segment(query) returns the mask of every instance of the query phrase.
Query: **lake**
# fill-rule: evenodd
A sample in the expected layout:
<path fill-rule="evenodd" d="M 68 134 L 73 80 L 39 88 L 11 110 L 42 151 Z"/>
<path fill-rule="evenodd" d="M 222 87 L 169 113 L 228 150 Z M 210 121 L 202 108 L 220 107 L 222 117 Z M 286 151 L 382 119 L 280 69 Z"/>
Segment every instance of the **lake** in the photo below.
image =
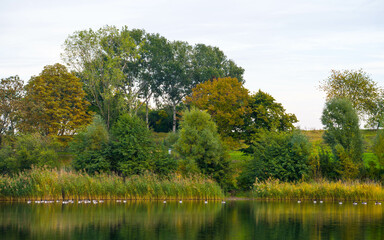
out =
<path fill-rule="evenodd" d="M 127 201 L 127 203 L 111 201 L 97 204 L 70 204 L 52 203 L 46 204 L 28 203 L 0 203 L 0 239 L 90 239 L 94 240 L 103 239 L 232 239 L 384 239 L 384 228 L 383 207 L 370 202 L 366 205 L 359 204 L 355 207 L 350 201 L 340 205 L 336 202 L 328 202 L 314 204 L 310 201 L 299 203 L 295 201 L 290 202 L 237 200 L 239 201 L 228 201 L 224 204 L 219 201 L 209 201 L 207 205 L 202 201 L 185 201 L 181 203 L 174 201 L 169 201 L 165 204 L 161 201 Z"/>

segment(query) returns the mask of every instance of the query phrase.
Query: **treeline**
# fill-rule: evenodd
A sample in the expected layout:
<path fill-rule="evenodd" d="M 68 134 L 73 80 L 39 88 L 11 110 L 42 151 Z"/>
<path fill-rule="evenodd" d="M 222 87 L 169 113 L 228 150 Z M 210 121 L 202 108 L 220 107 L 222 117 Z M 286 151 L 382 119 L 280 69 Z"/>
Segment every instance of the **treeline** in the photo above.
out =
<path fill-rule="evenodd" d="M 363 162 L 363 143 L 358 125 L 361 119 L 367 119 L 370 126 L 380 127 L 384 107 L 381 88 L 363 71 L 333 71 L 330 77 L 319 87 L 327 92 L 327 99 L 322 118 L 325 127 L 324 144 L 313 144 L 293 125 L 298 122 L 295 115 L 286 112 L 283 106 L 270 95 L 260 90 L 252 94 L 244 86 L 243 69 L 227 58 L 220 49 L 202 44 L 192 46 L 185 42 L 168 40 L 158 34 L 147 33 L 143 30 L 111 27 L 107 26 L 96 31 L 90 29 L 73 33 L 65 42 L 62 57 L 68 68 L 61 64 L 47 65 L 39 75 L 32 77 L 26 85 L 16 76 L 2 79 L 0 89 L 0 140 L 0 173 L 14 176 L 21 171 L 30 170 L 33 166 L 53 168 L 60 168 L 59 155 L 69 151 L 72 157 L 71 162 L 63 167 L 80 171 L 84 171 L 92 176 L 100 173 L 115 174 L 123 179 L 152 172 L 161 178 L 176 174 L 182 177 L 199 174 L 213 179 L 226 191 L 249 190 L 256 181 L 266 181 L 271 178 L 287 182 L 293 182 L 323 178 L 331 180 L 346 179 L 367 179 L 382 180 L 384 148 L 384 134 L 380 130 L 374 146 L 374 156 L 368 165 Z M 164 141 L 153 141 L 152 130 L 170 132 Z M 230 150 L 240 150 L 246 156 L 236 161 L 230 157 Z"/>

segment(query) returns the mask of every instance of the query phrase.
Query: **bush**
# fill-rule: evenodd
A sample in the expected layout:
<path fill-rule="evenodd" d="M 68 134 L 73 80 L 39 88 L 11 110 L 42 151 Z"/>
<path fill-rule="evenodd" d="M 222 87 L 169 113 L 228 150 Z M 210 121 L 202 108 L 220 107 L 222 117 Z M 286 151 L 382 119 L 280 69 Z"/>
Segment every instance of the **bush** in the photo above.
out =
<path fill-rule="evenodd" d="M 246 165 L 239 179 L 240 185 L 243 189 L 249 189 L 255 181 L 256 178 L 262 181 L 266 180 L 270 177 L 284 181 L 296 181 L 306 177 L 310 171 L 309 165 L 310 149 L 310 144 L 307 138 L 298 131 L 290 132 L 276 132 L 260 131 L 254 138 L 250 146 L 245 151 L 253 157 Z"/>
<path fill-rule="evenodd" d="M 75 155 L 75 157 L 72 162 L 73 168 L 77 170 L 84 170 L 89 173 L 102 172 L 109 171 L 110 167 L 110 163 L 108 159 L 109 141 L 109 135 L 105 124 L 102 118 L 98 115 L 95 115 L 92 123 L 76 135 L 73 140 L 70 144 L 70 148 Z"/>
<path fill-rule="evenodd" d="M 17 136 L 14 143 L 11 143 L 8 145 L 3 146 L 0 150 L 0 168 L 2 173 L 6 173 L 10 174 L 27 169 L 31 169 L 32 165 L 39 166 L 46 166 L 50 168 L 58 167 L 58 156 L 56 150 L 59 146 L 55 139 L 47 136 L 42 136 L 37 133 L 29 134 Z"/>
<path fill-rule="evenodd" d="M 182 172 L 187 173 L 195 172 L 199 171 L 204 174 L 213 178 L 227 190 L 234 186 L 235 184 L 228 154 L 224 148 L 217 130 L 216 124 L 212 121 L 211 117 L 208 113 L 195 109 L 191 109 L 193 110 L 184 112 L 179 137 L 174 146 L 175 151 L 179 154 L 182 160 L 179 161 L 179 168 Z"/>

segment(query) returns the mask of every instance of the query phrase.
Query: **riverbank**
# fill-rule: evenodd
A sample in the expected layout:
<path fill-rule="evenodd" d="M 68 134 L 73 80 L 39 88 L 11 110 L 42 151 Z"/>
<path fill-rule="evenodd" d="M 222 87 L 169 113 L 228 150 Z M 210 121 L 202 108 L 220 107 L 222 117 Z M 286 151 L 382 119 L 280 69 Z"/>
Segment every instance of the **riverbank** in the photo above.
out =
<path fill-rule="evenodd" d="M 114 174 L 100 174 L 92 175 L 71 171 L 42 169 L 34 168 L 34 169 L 20 173 L 11 177 L 0 175 L 0 200 L 7 201 L 48 200 L 60 200 L 71 199 L 75 200 L 84 199 L 102 199 L 106 200 L 125 199 L 136 200 L 169 199 L 179 200 L 188 199 L 223 199 L 224 193 L 218 184 L 212 180 L 199 175 L 185 177 L 175 174 L 162 178 L 156 175 L 148 173 L 140 176 L 125 177 L 124 178 Z"/>

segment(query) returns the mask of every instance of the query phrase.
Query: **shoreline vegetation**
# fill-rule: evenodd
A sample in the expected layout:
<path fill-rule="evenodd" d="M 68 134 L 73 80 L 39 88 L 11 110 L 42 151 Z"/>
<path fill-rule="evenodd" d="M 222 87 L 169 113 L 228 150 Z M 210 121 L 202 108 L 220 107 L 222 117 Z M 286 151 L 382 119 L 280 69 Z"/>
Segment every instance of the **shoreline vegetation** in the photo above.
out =
<path fill-rule="evenodd" d="M 250 197 L 257 199 L 290 200 L 294 199 L 301 200 L 306 200 L 310 199 L 315 200 L 329 200 L 336 201 L 340 200 L 355 201 L 375 201 L 384 200 L 384 189 L 382 184 L 372 181 L 367 181 L 365 182 L 356 180 L 336 181 L 321 180 L 308 182 L 298 182 L 296 183 L 284 182 L 274 179 L 268 179 L 268 180 L 261 182 L 256 181 L 253 186 L 252 190 L 250 192 Z"/>
<path fill-rule="evenodd" d="M 121 177 L 115 174 L 96 174 L 92 176 L 82 172 L 33 168 L 31 170 L 25 171 L 13 176 L 0 175 L 0 201 L 52 200 L 79 200 L 83 199 L 108 200 L 124 199 L 135 200 L 158 200 L 209 199 L 213 200 L 224 199 L 224 193 L 218 184 L 212 180 L 200 175 L 194 175 L 187 177 L 175 174 L 162 178 L 156 175 L 150 173 L 146 173 L 140 176 L 125 177 Z"/>

